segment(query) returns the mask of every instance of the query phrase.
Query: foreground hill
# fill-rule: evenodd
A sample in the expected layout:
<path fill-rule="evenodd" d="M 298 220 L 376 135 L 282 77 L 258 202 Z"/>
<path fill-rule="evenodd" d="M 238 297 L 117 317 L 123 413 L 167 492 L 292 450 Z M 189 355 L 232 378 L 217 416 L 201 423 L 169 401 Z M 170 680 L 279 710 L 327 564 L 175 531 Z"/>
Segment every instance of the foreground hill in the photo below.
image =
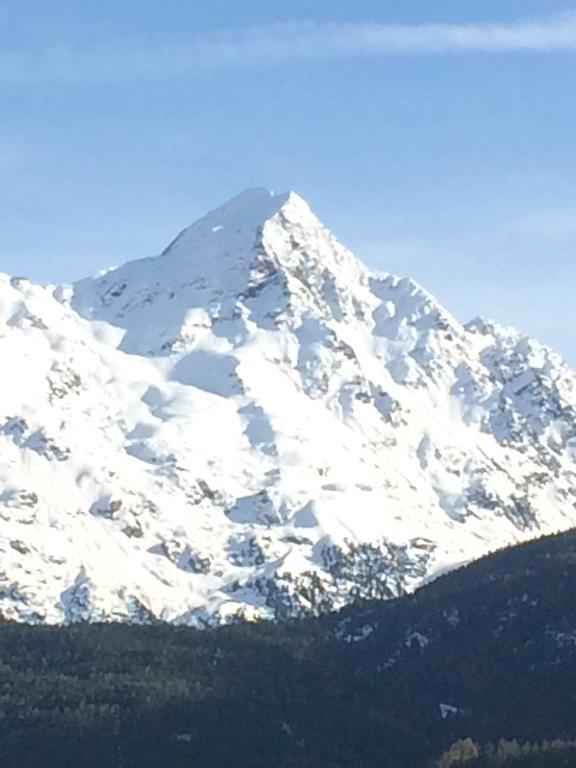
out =
<path fill-rule="evenodd" d="M 542 744 L 546 740 L 570 740 L 576 733 L 576 533 L 571 532 L 505 551 L 450 574 L 404 598 L 349 607 L 341 614 L 281 623 L 244 624 L 203 631 L 161 624 L 142 626 L 86 624 L 60 628 L 9 624 L 0 625 L 0 763 L 3 767 L 164 768 L 281 768 L 425 768 L 460 740 L 469 739 L 483 747 L 503 739 Z M 520 766 L 564 766 L 574 746 L 528 754 L 506 747 L 508 754 L 519 754 Z M 484 768 L 499 764 L 488 751 L 477 765 Z"/>
<path fill-rule="evenodd" d="M 0 277 L 0 613 L 6 618 L 29 622 L 144 621 L 153 618 L 202 627 L 247 618 L 295 617 L 335 610 L 355 599 L 393 597 L 407 592 L 447 566 L 471 560 L 499 547 L 575 525 L 576 377 L 554 352 L 515 332 L 478 319 L 464 327 L 415 282 L 372 271 L 336 240 L 298 195 L 249 190 L 187 228 L 160 256 L 136 261 L 71 287 L 43 288 L 21 278 Z"/>

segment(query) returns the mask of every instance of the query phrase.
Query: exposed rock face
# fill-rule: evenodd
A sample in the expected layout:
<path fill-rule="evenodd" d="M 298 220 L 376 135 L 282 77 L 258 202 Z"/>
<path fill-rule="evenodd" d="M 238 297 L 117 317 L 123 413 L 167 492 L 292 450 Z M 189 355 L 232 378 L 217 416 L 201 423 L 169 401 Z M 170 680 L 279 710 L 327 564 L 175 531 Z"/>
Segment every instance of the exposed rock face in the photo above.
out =
<path fill-rule="evenodd" d="M 301 197 L 249 190 L 185 230 L 159 257 L 132 262 L 101 277 L 54 290 L 4 276 L 0 280 L 0 549 L 0 609 L 4 616 L 24 621 L 149 620 L 153 617 L 201 625 L 244 618 L 286 616 L 334 609 L 357 597 L 392 597 L 416 586 L 440 568 L 519 540 L 573 525 L 576 521 L 576 377 L 557 355 L 534 340 L 478 319 L 463 327 L 414 281 L 376 273 L 364 266 L 322 226 Z"/>

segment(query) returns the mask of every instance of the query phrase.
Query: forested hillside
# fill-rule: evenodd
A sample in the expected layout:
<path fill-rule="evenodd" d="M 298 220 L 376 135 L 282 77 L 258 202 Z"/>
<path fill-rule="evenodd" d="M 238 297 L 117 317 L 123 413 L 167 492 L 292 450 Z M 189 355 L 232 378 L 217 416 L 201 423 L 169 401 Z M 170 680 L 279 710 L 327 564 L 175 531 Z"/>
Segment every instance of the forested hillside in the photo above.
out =
<path fill-rule="evenodd" d="M 0 765 L 7 768 L 153 768 L 281 768 L 422 768 L 433 765 L 490 768 L 497 765 L 561 767 L 573 764 L 574 746 L 543 744 L 555 740 L 569 741 L 576 733 L 576 533 L 570 532 L 500 553 L 437 580 L 412 596 L 389 602 L 358 604 L 337 615 L 282 623 L 243 624 L 205 631 L 167 625 L 77 625 L 65 627 L 25 626 L 5 623 L 0 628 Z M 514 744 L 494 748 L 502 738 Z M 456 744 L 469 739 L 467 752 Z"/>

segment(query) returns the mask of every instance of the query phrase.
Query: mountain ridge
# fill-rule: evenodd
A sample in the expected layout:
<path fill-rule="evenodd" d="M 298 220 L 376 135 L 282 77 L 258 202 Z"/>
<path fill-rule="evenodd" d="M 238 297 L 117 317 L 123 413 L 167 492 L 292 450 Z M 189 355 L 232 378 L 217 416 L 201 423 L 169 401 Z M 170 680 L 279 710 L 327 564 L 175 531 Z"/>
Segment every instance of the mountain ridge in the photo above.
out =
<path fill-rule="evenodd" d="M 148 616 L 201 626 L 244 618 L 278 618 L 337 609 L 356 598 L 396 596 L 414 588 L 433 573 L 507 544 L 570 527 L 576 520 L 574 491 L 576 447 L 576 378 L 559 356 L 538 342 L 487 321 L 475 320 L 464 327 L 415 281 L 369 270 L 331 234 L 296 193 L 273 196 L 264 190 L 248 190 L 183 230 L 160 256 L 139 260 L 70 286 L 50 290 L 7 276 L 0 281 L 0 354 L 11 373 L 0 385 L 0 528 L 5 569 L 0 586 L 0 610 L 8 617 L 26 621 L 143 620 Z"/>

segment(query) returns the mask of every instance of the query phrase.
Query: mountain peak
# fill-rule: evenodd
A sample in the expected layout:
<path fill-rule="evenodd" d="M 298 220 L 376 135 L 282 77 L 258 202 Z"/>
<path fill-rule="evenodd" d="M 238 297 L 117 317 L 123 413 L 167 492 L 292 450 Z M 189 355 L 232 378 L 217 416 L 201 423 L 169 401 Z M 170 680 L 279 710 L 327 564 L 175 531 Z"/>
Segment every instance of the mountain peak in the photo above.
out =
<path fill-rule="evenodd" d="M 291 219 L 300 216 L 308 217 L 312 215 L 309 207 L 302 197 L 292 191 L 279 194 L 264 188 L 249 188 L 214 209 L 185 229 L 171 242 L 162 255 L 173 255 L 183 247 L 186 248 L 192 240 L 202 237 L 211 238 L 218 233 L 220 239 L 243 234 L 251 236 L 269 220 L 279 213 L 287 212 Z"/>
<path fill-rule="evenodd" d="M 180 336 L 182 328 L 192 310 L 205 311 L 212 317 L 223 317 L 240 310 L 232 308 L 253 295 L 265 296 L 265 304 L 275 304 L 262 309 L 265 314 L 281 312 L 292 289 L 298 290 L 305 275 L 315 283 L 327 271 L 340 276 L 338 282 L 346 283 L 347 270 L 356 274 L 356 260 L 326 230 L 303 198 L 294 192 L 276 194 L 263 188 L 246 190 L 210 212 L 182 231 L 159 256 L 132 261 L 95 279 L 88 278 L 74 285 L 73 307 L 83 316 L 92 320 L 102 320 L 126 330 L 122 345 L 125 351 L 150 354 L 169 349 L 172 342 Z M 303 302 L 314 301 L 314 297 L 311 293 Z M 265 287 L 273 288 L 272 294 L 263 291 Z"/>
<path fill-rule="evenodd" d="M 200 625 L 245 616 L 286 616 L 340 607 L 352 598 L 394 597 L 452 563 L 468 560 L 504 544 L 574 525 L 574 464 L 576 457 L 576 376 L 538 342 L 478 320 L 466 330 L 415 282 L 371 271 L 325 229 L 300 196 L 257 189 L 243 192 L 186 229 L 162 255 L 134 262 L 73 286 L 70 299 L 17 279 L 0 279 L 0 358 L 9 374 L 0 380 L 0 544 L 7 588 L 0 591 L 0 613 L 7 618 L 56 621 L 163 618 Z"/>

